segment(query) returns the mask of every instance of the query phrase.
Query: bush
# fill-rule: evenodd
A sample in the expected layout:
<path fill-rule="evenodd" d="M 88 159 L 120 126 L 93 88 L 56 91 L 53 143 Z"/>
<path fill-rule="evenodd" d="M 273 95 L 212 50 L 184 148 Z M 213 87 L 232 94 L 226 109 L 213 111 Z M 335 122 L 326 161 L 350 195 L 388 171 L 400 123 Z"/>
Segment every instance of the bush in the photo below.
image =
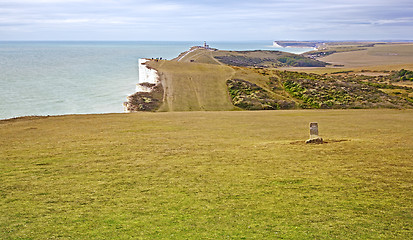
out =
<path fill-rule="evenodd" d="M 236 106 L 248 110 L 269 110 L 286 109 L 290 109 L 295 107 L 295 103 L 290 101 L 274 99 L 267 91 L 255 84 L 241 79 L 232 79 L 227 81 L 228 90 L 231 97 L 232 103 Z"/>
<path fill-rule="evenodd" d="M 404 69 L 399 70 L 401 71 L 396 72 L 391 76 L 392 80 L 397 81 L 413 81 L 413 71 L 406 70 Z"/>

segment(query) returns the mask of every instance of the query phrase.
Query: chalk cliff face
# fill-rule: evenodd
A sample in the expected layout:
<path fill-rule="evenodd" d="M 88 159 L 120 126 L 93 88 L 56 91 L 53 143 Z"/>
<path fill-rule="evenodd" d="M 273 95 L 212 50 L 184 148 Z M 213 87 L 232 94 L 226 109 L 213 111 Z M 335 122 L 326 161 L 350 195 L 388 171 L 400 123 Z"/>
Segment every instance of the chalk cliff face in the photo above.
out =
<path fill-rule="evenodd" d="M 159 81 L 159 77 L 157 71 L 146 66 L 147 59 L 139 59 L 138 63 L 139 65 L 138 69 L 139 71 L 139 81 L 136 87 L 136 93 L 133 94 L 127 97 L 127 102 L 124 102 L 124 108 L 125 112 L 148 111 L 153 111 L 159 108 L 162 103 L 163 95 L 163 88 Z"/>
<path fill-rule="evenodd" d="M 150 92 L 152 88 L 148 88 L 148 84 L 144 84 L 146 83 L 153 84 L 157 84 L 159 80 L 158 74 L 156 70 L 148 68 L 145 64 L 148 60 L 146 59 L 139 59 L 139 83 L 138 83 L 136 88 L 136 92 Z"/>
<path fill-rule="evenodd" d="M 273 43 L 274 48 L 275 47 L 280 48 L 284 48 L 284 47 L 280 45 L 275 41 Z"/>

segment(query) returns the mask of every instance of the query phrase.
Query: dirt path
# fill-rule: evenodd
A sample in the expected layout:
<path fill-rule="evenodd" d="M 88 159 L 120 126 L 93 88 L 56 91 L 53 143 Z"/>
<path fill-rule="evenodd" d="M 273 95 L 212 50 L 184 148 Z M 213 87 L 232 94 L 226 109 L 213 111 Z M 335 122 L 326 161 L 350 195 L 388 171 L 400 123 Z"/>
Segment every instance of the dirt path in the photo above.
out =
<path fill-rule="evenodd" d="M 177 60 L 179 62 L 180 61 L 189 54 L 197 50 L 198 49 L 193 49 L 188 51 L 184 54 L 184 55 Z"/>

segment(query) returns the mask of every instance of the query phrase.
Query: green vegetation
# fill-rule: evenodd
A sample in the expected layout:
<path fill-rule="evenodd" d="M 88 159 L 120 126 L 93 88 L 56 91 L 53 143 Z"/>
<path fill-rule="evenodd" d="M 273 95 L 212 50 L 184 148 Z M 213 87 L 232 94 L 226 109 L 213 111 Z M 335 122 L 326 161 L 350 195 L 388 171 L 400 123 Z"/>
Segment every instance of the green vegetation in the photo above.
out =
<path fill-rule="evenodd" d="M 406 70 L 404 69 L 400 69 L 402 70 L 398 71 L 392 75 L 392 80 L 397 81 L 413 81 L 413 71 Z"/>
<path fill-rule="evenodd" d="M 413 239 L 412 222 L 413 180 L 411 173 L 413 150 L 413 112 L 408 110 L 329 110 L 281 111 L 192 112 L 146 113 L 67 116 L 0 121 L 0 239 Z M 308 124 L 316 120 L 320 126 L 320 135 L 329 143 L 320 145 L 307 145 L 303 143 L 308 137 Z"/>
<path fill-rule="evenodd" d="M 298 102 L 297 108 L 321 108 L 325 109 L 340 108 L 413 108 L 413 99 L 408 93 L 413 93 L 413 89 L 409 87 L 393 85 L 389 83 L 390 79 L 389 76 L 375 76 L 375 77 L 351 75 L 338 75 L 334 74 L 330 75 L 323 75 L 284 71 L 266 70 L 262 69 L 261 75 L 267 76 L 266 82 L 269 87 L 270 93 L 260 87 L 249 84 L 245 81 L 239 81 L 237 85 L 233 80 L 228 84 L 231 97 L 234 105 L 247 110 L 256 109 L 266 110 L 275 109 L 287 109 L 294 108 L 294 102 Z M 282 95 L 282 91 L 287 92 L 292 99 L 273 100 L 272 93 Z M 405 91 L 403 95 L 400 91 L 389 92 L 382 89 L 392 89 Z M 276 107 L 270 103 L 271 101 L 282 107 Z"/>
<path fill-rule="evenodd" d="M 247 66 L 264 67 L 263 63 L 267 60 L 265 59 L 257 58 L 242 56 L 216 56 L 215 58 L 218 60 L 222 63 L 233 66 L 240 66 L 245 67 Z"/>
<path fill-rule="evenodd" d="M 161 84 L 142 83 L 141 85 L 146 87 L 152 91 L 148 92 L 138 92 L 129 96 L 128 97 L 128 101 L 124 103 L 124 105 L 129 112 L 144 111 L 153 111 L 158 110 L 163 102 L 163 98 L 164 92 L 163 88 Z"/>
<path fill-rule="evenodd" d="M 320 61 L 301 55 L 278 51 L 259 50 L 251 51 L 230 51 L 216 50 L 212 51 L 203 49 L 192 50 L 191 52 L 182 53 L 173 61 L 198 63 L 215 64 L 225 64 L 230 66 L 245 67 L 256 67 L 261 68 L 294 66 L 295 67 L 323 67 L 327 65 L 325 62 Z"/>
<path fill-rule="evenodd" d="M 315 59 L 306 58 L 302 56 L 298 55 L 294 55 L 292 56 L 287 56 L 279 58 L 278 59 L 282 64 L 283 62 L 286 66 L 299 67 L 325 67 L 326 65 L 326 63 L 319 61 L 313 60 Z"/>
<path fill-rule="evenodd" d="M 291 109 L 295 107 L 295 103 L 291 101 L 281 100 L 276 99 L 268 92 L 262 88 L 255 84 L 241 79 L 233 79 L 227 81 L 228 88 L 232 101 L 234 105 L 243 109 L 250 110 L 270 110 L 287 109 Z"/>
<path fill-rule="evenodd" d="M 379 87 L 386 84 L 363 82 L 354 77 L 348 76 L 342 77 L 338 76 L 330 77 L 315 74 L 311 74 L 283 71 L 285 72 L 279 72 L 285 88 L 291 95 L 303 101 L 301 107 L 306 108 L 375 108 L 380 107 L 395 108 L 412 107 L 413 105 L 404 98 L 389 95 L 379 90 Z M 366 75 L 359 78 L 367 79 Z M 400 87 L 389 85 L 399 89 Z"/>
<path fill-rule="evenodd" d="M 259 50 L 255 51 L 239 51 L 235 52 L 231 51 L 218 51 L 212 53 L 214 58 L 218 60 L 222 63 L 233 66 L 244 67 L 258 67 L 262 68 L 273 67 L 284 67 L 288 66 L 297 67 L 322 67 L 326 66 L 326 63 L 313 59 L 300 55 L 293 54 L 285 52 L 275 51 L 268 51 Z"/>

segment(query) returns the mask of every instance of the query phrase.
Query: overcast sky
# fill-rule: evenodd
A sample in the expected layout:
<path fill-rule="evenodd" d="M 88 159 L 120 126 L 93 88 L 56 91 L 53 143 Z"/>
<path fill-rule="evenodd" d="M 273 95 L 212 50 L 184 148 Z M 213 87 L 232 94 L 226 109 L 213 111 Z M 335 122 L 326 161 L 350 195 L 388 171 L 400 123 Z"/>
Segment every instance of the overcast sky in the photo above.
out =
<path fill-rule="evenodd" d="M 83 0 L 0 0 L 0 40 L 191 40 L 302 40 L 413 40 L 413 0 L 264 0 L 251 1 L 241 0 Z"/>

